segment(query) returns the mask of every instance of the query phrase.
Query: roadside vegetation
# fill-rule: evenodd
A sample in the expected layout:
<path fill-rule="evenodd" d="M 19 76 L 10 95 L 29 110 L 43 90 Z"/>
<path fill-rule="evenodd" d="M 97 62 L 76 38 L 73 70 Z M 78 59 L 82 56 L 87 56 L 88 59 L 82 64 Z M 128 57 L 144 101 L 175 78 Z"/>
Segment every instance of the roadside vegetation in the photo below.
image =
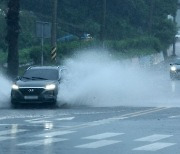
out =
<path fill-rule="evenodd" d="M 104 47 L 120 58 L 125 58 L 145 55 L 162 51 L 166 51 L 167 49 L 172 43 L 177 30 L 176 25 L 173 20 L 168 18 L 168 15 L 175 17 L 177 9 L 177 0 L 112 0 L 114 1 L 107 0 L 105 35 Z M 76 37 L 76 40 L 57 41 L 57 58 L 59 61 L 74 54 L 78 50 L 93 48 L 97 47 L 98 48 L 102 46 L 102 42 L 100 40 L 101 22 L 102 14 L 102 0 L 60 0 L 58 4 L 58 8 L 57 39 L 64 37 L 62 36 L 72 35 Z M 44 21 L 51 22 L 52 7 L 51 0 L 21 0 L 20 3 L 21 8 L 20 15 L 20 30 L 18 47 L 19 45 L 19 63 L 22 64 L 33 62 L 36 64 L 40 64 L 41 51 L 40 40 L 36 36 L 35 30 L 36 26 L 36 21 Z M 7 62 L 7 50 L 6 35 L 7 31 L 6 24 L 6 15 L 7 1 L 3 0 L 0 3 L 0 66 Z M 45 39 L 44 54 L 45 63 L 51 64 L 51 57 L 50 53 L 51 49 L 50 44 L 50 39 Z M 79 38 L 85 33 L 89 33 L 94 38 L 86 40 L 82 40 Z"/>

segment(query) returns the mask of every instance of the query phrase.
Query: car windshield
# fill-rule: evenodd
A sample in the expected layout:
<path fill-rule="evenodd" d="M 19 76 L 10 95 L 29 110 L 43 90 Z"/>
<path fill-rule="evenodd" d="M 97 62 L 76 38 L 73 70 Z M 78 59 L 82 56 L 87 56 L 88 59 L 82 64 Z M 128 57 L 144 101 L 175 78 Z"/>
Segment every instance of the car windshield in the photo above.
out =
<path fill-rule="evenodd" d="M 54 69 L 29 69 L 31 70 L 27 70 L 22 77 L 22 78 L 26 79 L 41 80 L 57 80 L 58 78 L 58 71 Z"/>
<path fill-rule="evenodd" d="M 178 60 L 175 60 L 174 64 L 179 65 L 180 65 L 180 59 L 176 59 Z"/>

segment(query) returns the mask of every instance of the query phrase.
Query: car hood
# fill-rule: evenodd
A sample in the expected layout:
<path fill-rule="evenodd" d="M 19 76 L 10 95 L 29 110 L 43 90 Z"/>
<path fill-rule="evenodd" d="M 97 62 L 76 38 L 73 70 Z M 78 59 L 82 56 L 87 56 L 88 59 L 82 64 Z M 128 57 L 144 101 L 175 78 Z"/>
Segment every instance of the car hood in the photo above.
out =
<path fill-rule="evenodd" d="M 174 65 L 176 64 L 172 65 L 173 66 L 177 67 L 175 68 L 179 70 L 180 70 L 180 65 Z"/>
<path fill-rule="evenodd" d="M 19 80 L 14 83 L 16 84 L 20 87 L 44 87 L 48 84 L 55 84 L 58 82 L 51 80 Z"/>

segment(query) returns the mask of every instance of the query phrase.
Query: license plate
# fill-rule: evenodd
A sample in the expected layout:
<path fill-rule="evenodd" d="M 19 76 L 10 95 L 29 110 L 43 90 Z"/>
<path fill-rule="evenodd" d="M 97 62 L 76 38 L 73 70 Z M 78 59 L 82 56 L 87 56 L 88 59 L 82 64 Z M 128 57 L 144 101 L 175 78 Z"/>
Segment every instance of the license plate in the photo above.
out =
<path fill-rule="evenodd" d="M 24 96 L 24 99 L 30 100 L 33 99 L 33 100 L 38 99 L 38 96 Z"/>

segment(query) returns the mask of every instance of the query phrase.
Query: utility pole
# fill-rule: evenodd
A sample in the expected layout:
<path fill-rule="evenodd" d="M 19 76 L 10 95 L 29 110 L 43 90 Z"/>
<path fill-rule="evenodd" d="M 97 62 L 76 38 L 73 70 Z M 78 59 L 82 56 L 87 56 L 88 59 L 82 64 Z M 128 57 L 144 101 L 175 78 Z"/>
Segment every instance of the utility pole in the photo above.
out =
<path fill-rule="evenodd" d="M 101 41 L 104 48 L 105 33 L 106 18 L 106 0 L 102 0 L 102 16 L 101 20 L 102 18 L 101 25 L 100 38 Z"/>
<path fill-rule="evenodd" d="M 148 30 L 149 35 L 153 35 L 151 34 L 152 32 L 153 18 L 154 4 L 154 0 L 150 0 L 150 8 L 149 17 Z"/>
<path fill-rule="evenodd" d="M 43 49 L 44 45 L 44 25 L 42 25 L 41 30 L 41 64 L 43 67 L 44 63 L 44 47 Z"/>
<path fill-rule="evenodd" d="M 176 39 L 174 35 L 173 42 L 173 51 L 172 55 L 175 56 L 176 56 Z M 176 15 L 173 15 L 173 23 L 176 24 Z"/>
<path fill-rule="evenodd" d="M 56 53 L 56 50 L 54 52 L 54 48 L 55 50 L 57 45 L 56 41 L 57 33 L 57 5 L 58 1 L 57 0 L 53 0 L 53 4 L 52 15 L 52 23 L 51 38 L 51 44 L 52 48 L 51 55 L 53 50 L 54 53 Z M 55 60 L 56 58 L 56 56 L 51 57 L 52 60 Z"/>

